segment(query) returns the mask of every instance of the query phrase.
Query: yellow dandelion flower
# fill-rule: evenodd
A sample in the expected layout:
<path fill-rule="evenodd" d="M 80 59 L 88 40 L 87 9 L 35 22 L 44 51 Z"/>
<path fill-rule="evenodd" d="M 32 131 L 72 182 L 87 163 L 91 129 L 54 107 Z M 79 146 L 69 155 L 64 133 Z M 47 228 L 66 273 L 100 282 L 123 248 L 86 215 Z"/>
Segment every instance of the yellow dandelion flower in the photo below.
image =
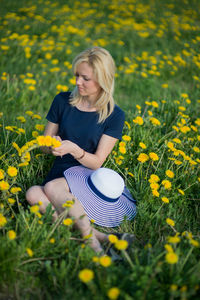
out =
<path fill-rule="evenodd" d="M 188 98 L 189 97 L 187 93 L 181 93 L 181 97 L 186 98 Z"/>
<path fill-rule="evenodd" d="M 157 126 L 161 125 L 161 123 L 157 118 L 151 117 L 150 119 L 151 123 L 155 126 Z"/>
<path fill-rule="evenodd" d="M 182 189 L 178 189 L 178 191 L 181 195 L 185 195 L 184 191 Z"/>
<path fill-rule="evenodd" d="M 73 200 L 68 200 L 61 206 L 66 207 L 73 207 L 71 206 L 75 203 L 74 202 Z"/>
<path fill-rule="evenodd" d="M 130 172 L 126 173 L 132 177 L 134 177 L 133 173 Z"/>
<path fill-rule="evenodd" d="M 50 136 L 45 136 L 44 138 L 45 142 L 45 146 L 50 147 L 52 144 L 52 137 Z"/>
<path fill-rule="evenodd" d="M 197 118 L 197 120 L 195 120 L 195 124 L 198 126 L 200 126 L 200 118 Z"/>
<path fill-rule="evenodd" d="M 57 140 L 54 138 L 52 138 L 52 147 L 56 148 L 60 146 L 61 146 L 61 142 Z"/>
<path fill-rule="evenodd" d="M 55 242 L 55 238 L 52 238 L 48 241 L 52 244 L 56 243 Z"/>
<path fill-rule="evenodd" d="M 127 135 L 123 135 L 122 138 L 124 141 L 131 141 L 131 137 Z"/>
<path fill-rule="evenodd" d="M 109 242 L 114 244 L 115 243 L 118 241 L 118 237 L 117 236 L 113 234 L 109 234 L 108 236 Z"/>
<path fill-rule="evenodd" d="M 50 60 L 52 57 L 53 56 L 49 53 L 46 53 L 45 56 L 46 59 Z"/>
<path fill-rule="evenodd" d="M 164 246 L 167 252 L 174 252 L 174 251 L 171 245 L 167 244 L 164 245 Z"/>
<path fill-rule="evenodd" d="M 31 111 L 26 111 L 25 113 L 30 116 L 32 116 L 34 113 Z"/>
<path fill-rule="evenodd" d="M 74 78 L 72 78 L 69 80 L 70 84 L 75 85 L 76 83 L 76 79 Z"/>
<path fill-rule="evenodd" d="M 167 239 L 169 244 L 170 243 L 175 244 L 179 243 L 181 239 L 180 240 L 180 236 L 179 238 L 176 234 L 175 236 L 169 236 Z"/>
<path fill-rule="evenodd" d="M 165 203 L 169 203 L 169 199 L 166 197 L 162 197 L 161 200 Z"/>
<path fill-rule="evenodd" d="M 2 169 L 0 169 L 0 180 L 4 179 L 4 170 Z"/>
<path fill-rule="evenodd" d="M 38 136 L 36 139 L 38 145 L 41 146 L 45 146 L 45 137 L 43 136 Z"/>
<path fill-rule="evenodd" d="M 29 257 L 32 257 L 34 255 L 33 251 L 29 248 L 26 248 L 26 251 Z"/>
<path fill-rule="evenodd" d="M 181 144 L 181 140 L 177 138 L 175 138 L 172 140 L 176 143 Z"/>
<path fill-rule="evenodd" d="M 161 182 L 165 189 L 171 189 L 171 185 L 172 186 L 170 181 L 168 180 L 164 180 Z"/>
<path fill-rule="evenodd" d="M 160 180 L 160 178 L 155 174 L 151 174 L 149 181 L 150 183 L 159 182 Z"/>
<path fill-rule="evenodd" d="M 11 193 L 14 194 L 15 194 L 21 191 L 21 188 L 19 187 L 12 187 L 10 190 Z"/>
<path fill-rule="evenodd" d="M 175 284 L 172 284 L 170 287 L 171 292 L 172 291 L 176 291 L 178 288 L 179 287 Z"/>
<path fill-rule="evenodd" d="M 12 198 L 8 198 L 8 201 L 11 205 L 15 203 L 16 201 L 16 200 Z"/>
<path fill-rule="evenodd" d="M 177 149 L 174 148 L 174 144 L 172 142 L 168 142 L 167 145 L 167 146 L 170 150 L 175 151 Z"/>
<path fill-rule="evenodd" d="M 156 101 L 152 101 L 151 104 L 153 107 L 158 108 L 159 106 L 157 102 Z"/>
<path fill-rule="evenodd" d="M 30 207 L 30 212 L 35 213 L 37 213 L 39 210 L 39 206 L 38 205 L 34 205 Z"/>
<path fill-rule="evenodd" d="M 2 216 L 4 215 L 0 213 L 0 227 L 6 226 L 4 225 L 8 222 L 7 221 L 6 217 Z"/>
<path fill-rule="evenodd" d="M 197 241 L 193 239 L 190 239 L 190 243 L 195 247 L 200 247 L 200 243 Z"/>
<path fill-rule="evenodd" d="M 10 186 L 8 182 L 3 180 L 1 180 L 0 183 L 0 190 L 4 191 L 8 190 Z"/>
<path fill-rule="evenodd" d="M 166 170 L 165 175 L 166 173 L 166 176 L 170 177 L 168 178 L 173 178 L 174 177 L 174 173 L 170 170 Z"/>
<path fill-rule="evenodd" d="M 93 255 L 92 260 L 94 263 L 98 263 L 99 261 L 99 257 L 95 256 L 94 257 Z"/>
<path fill-rule="evenodd" d="M 153 114 L 153 112 L 149 110 L 147 111 L 149 116 L 152 116 Z"/>
<path fill-rule="evenodd" d="M 167 217 L 166 222 L 167 224 L 173 227 L 175 226 L 175 223 L 172 219 L 168 218 Z"/>
<path fill-rule="evenodd" d="M 168 252 L 165 257 L 165 258 L 167 262 L 167 263 L 172 264 L 176 264 L 178 261 L 178 255 L 176 253 L 172 252 Z"/>
<path fill-rule="evenodd" d="M 18 171 L 17 170 L 15 167 L 9 166 L 7 172 L 10 177 L 13 177 L 17 176 Z"/>
<path fill-rule="evenodd" d="M 192 125 L 190 126 L 193 131 L 198 132 L 198 128 L 195 126 Z"/>
<path fill-rule="evenodd" d="M 117 249 L 120 250 L 126 250 L 128 246 L 128 242 L 125 240 L 118 240 L 118 242 L 117 240 L 115 244 L 114 244 Z"/>
<path fill-rule="evenodd" d="M 42 124 L 36 124 L 35 127 L 35 129 L 39 131 L 43 131 L 45 126 Z"/>
<path fill-rule="evenodd" d="M 185 285 L 181 287 L 180 290 L 182 293 L 186 292 L 187 290 L 187 286 Z"/>
<path fill-rule="evenodd" d="M 41 117 L 41 116 L 37 114 L 33 114 L 32 117 L 34 119 L 39 119 L 40 121 Z"/>
<path fill-rule="evenodd" d="M 181 165 L 183 163 L 179 160 L 174 160 L 174 163 L 177 165 Z"/>
<path fill-rule="evenodd" d="M 152 189 L 152 192 L 153 196 L 158 197 L 160 196 L 160 194 L 156 189 Z"/>
<path fill-rule="evenodd" d="M 160 185 L 156 182 L 151 182 L 150 185 L 151 189 L 156 190 L 158 190 Z"/>
<path fill-rule="evenodd" d="M 28 166 L 30 164 L 27 162 L 22 162 L 24 163 L 20 163 L 19 162 L 18 167 L 20 167 Z"/>
<path fill-rule="evenodd" d="M 29 90 L 34 91 L 36 89 L 35 86 L 31 85 L 28 87 Z"/>
<path fill-rule="evenodd" d="M 119 297 L 120 293 L 120 289 L 116 287 L 113 287 L 109 289 L 107 293 L 108 298 L 112 300 L 115 300 Z"/>
<path fill-rule="evenodd" d="M 140 142 L 139 145 L 142 149 L 146 149 L 148 147 L 142 142 Z"/>
<path fill-rule="evenodd" d="M 137 159 L 139 162 L 144 163 L 149 160 L 149 156 L 148 155 L 144 153 L 140 153 L 140 154 Z"/>
<path fill-rule="evenodd" d="M 84 269 L 80 271 L 78 277 L 79 275 L 79 278 L 82 282 L 87 283 L 91 281 L 92 279 L 93 281 L 94 276 L 94 272 L 92 270 L 88 269 Z"/>
<path fill-rule="evenodd" d="M 196 153 L 200 153 L 200 148 L 196 146 L 194 147 L 193 148 L 193 149 Z"/>
<path fill-rule="evenodd" d="M 183 106 L 180 106 L 177 108 L 181 111 L 185 111 L 187 109 Z"/>
<path fill-rule="evenodd" d="M 150 151 L 149 156 L 153 161 L 155 161 L 159 160 L 159 158 L 157 154 L 153 152 L 151 152 Z"/>
<path fill-rule="evenodd" d="M 15 118 L 21 122 L 21 123 L 25 123 L 26 121 L 25 117 L 21 116 L 19 116 Z"/>
<path fill-rule="evenodd" d="M 131 127 L 130 124 L 126 121 L 125 120 L 125 124 L 128 128 L 130 131 Z"/>
<path fill-rule="evenodd" d="M 124 147 L 119 147 L 119 152 L 123 154 L 126 154 L 126 148 Z"/>
<path fill-rule="evenodd" d="M 134 123 L 139 125 L 143 125 L 144 122 L 142 117 L 138 116 L 134 119 L 133 120 Z"/>
<path fill-rule="evenodd" d="M 126 147 L 126 143 L 122 141 L 119 143 L 119 147 Z"/>
<path fill-rule="evenodd" d="M 67 226 L 69 226 L 73 224 L 73 220 L 71 218 L 67 218 L 63 220 L 63 224 Z"/>
<path fill-rule="evenodd" d="M 141 110 L 141 106 L 140 105 L 136 105 L 136 108 L 139 110 Z"/>
<path fill-rule="evenodd" d="M 168 88 L 168 84 L 166 83 L 165 83 L 161 85 L 163 89 L 164 88 Z"/>
<path fill-rule="evenodd" d="M 89 234 L 84 236 L 83 239 L 88 240 L 86 239 L 90 239 L 92 237 L 92 233 Z"/>
<path fill-rule="evenodd" d="M 122 159 L 119 157 L 118 157 L 115 159 L 116 163 L 116 164 L 121 165 L 122 163 Z"/>
<path fill-rule="evenodd" d="M 187 126 L 184 126 L 180 128 L 180 131 L 185 134 L 186 133 L 192 130 Z"/>
<path fill-rule="evenodd" d="M 101 256 L 99 259 L 99 263 L 104 267 L 109 267 L 111 265 L 112 261 L 110 256 L 104 255 L 105 256 Z"/>
<path fill-rule="evenodd" d="M 36 212 L 37 217 L 39 218 L 43 217 L 42 216 L 40 212 Z"/>
<path fill-rule="evenodd" d="M 8 237 L 10 240 L 14 240 L 16 238 L 16 234 L 14 230 L 9 230 L 8 233 Z"/>
<path fill-rule="evenodd" d="M 35 138 L 39 136 L 39 133 L 36 131 L 32 131 L 32 136 Z"/>

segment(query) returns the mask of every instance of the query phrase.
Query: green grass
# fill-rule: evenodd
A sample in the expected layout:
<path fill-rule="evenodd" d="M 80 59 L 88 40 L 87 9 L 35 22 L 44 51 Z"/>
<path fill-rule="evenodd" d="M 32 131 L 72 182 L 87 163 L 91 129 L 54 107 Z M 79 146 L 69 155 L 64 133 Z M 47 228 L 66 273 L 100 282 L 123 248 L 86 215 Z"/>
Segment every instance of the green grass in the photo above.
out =
<path fill-rule="evenodd" d="M 199 75 L 200 63 L 199 49 L 200 37 L 199 1 L 147 0 L 105 1 L 23 1 L 1 0 L 0 21 L 0 103 L 0 243 L 0 299 L 113 299 L 108 294 L 109 288 L 116 287 L 121 291 L 117 299 L 198 299 L 200 284 L 199 280 L 200 270 L 199 256 L 200 236 L 199 184 L 200 180 L 199 162 L 200 144 L 200 79 Z M 13 143 L 21 147 L 32 139 L 36 124 L 46 124 L 45 117 L 55 95 L 63 88 L 73 90 L 72 80 L 73 76 L 70 65 L 74 57 L 82 50 L 93 45 L 102 46 L 109 50 L 116 62 L 117 70 L 115 89 L 115 100 L 126 113 L 123 143 L 118 143 L 104 165 L 119 172 L 123 177 L 132 194 L 137 200 L 137 215 L 133 222 L 125 220 L 116 232 L 133 232 L 137 239 L 129 250 L 121 253 L 124 262 L 113 263 L 107 268 L 93 261 L 94 253 L 82 240 L 79 232 L 62 224 L 62 215 L 56 224 L 51 223 L 51 208 L 41 218 L 31 212 L 25 198 L 25 191 L 32 185 L 41 183 L 52 163 L 52 157 L 43 154 L 37 149 L 30 152 L 31 158 L 28 166 L 20 167 L 21 160 Z M 79 270 L 90 268 L 94 273 L 94 279 L 85 285 L 78 277 Z M 171 265 L 166 258 L 170 245 L 179 261 Z M 149 180 L 153 173 L 160 179 L 156 194 Z M 17 167 L 18 172 L 16 177 L 10 177 L 7 172 L 9 166 Z M 140 153 L 145 153 L 149 159 L 143 163 L 138 160 Z M 9 229 L 15 231 L 17 237 L 11 241 L 8 236 Z M 164 187 L 163 180 L 168 180 L 172 183 L 169 189 Z M 2 181 L 9 183 L 10 187 L 4 191 L 2 187 Z M 174 178 L 169 178 L 166 174 L 167 169 L 174 173 Z M 151 121 L 152 116 L 161 122 L 154 126 Z M 143 117 L 143 125 L 138 125 L 136 117 Z M 157 154 L 158 160 L 153 161 L 150 157 L 150 153 Z M 22 190 L 13 194 L 12 187 L 18 187 Z M 19 116 L 25 117 L 26 122 L 20 123 Z M 165 221 L 170 218 L 175 224 L 170 225 Z M 27 111 L 32 111 L 35 117 L 28 116 Z M 168 199 L 169 203 L 162 202 L 163 196 Z M 15 204 L 10 204 L 9 198 L 15 199 Z M 98 228 L 109 233 L 112 229 Z M 142 149 L 140 142 L 146 144 L 146 149 Z M 33 255 L 28 254 L 27 247 L 33 251 Z M 168 143 L 173 141 L 173 147 Z M 174 236 L 179 238 L 174 242 Z M 49 242 L 54 237 L 54 243 Z"/>

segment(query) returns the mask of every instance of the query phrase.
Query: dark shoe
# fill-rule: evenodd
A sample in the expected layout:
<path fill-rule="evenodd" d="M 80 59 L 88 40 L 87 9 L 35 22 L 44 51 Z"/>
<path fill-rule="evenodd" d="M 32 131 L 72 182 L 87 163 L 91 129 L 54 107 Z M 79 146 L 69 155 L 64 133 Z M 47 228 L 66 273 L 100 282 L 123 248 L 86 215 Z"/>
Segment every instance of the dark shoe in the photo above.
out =
<path fill-rule="evenodd" d="M 118 254 L 117 253 L 112 247 L 112 246 L 108 249 L 107 254 L 107 255 L 111 257 L 112 261 L 119 261 L 123 260 L 122 257 Z"/>

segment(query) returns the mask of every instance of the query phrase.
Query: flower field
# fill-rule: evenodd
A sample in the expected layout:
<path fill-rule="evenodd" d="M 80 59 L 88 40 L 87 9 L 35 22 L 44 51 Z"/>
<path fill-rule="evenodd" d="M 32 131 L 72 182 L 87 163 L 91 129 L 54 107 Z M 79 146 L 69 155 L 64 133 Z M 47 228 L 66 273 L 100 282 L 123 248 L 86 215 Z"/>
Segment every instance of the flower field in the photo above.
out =
<path fill-rule="evenodd" d="M 200 2 L 196 0 L 126 0 L 58 1 L 42 0 L 28 1 L 0 0 L 0 153 L 0 299 L 126 299 L 171 299 L 199 299 L 200 290 L 200 144 Z M 51 166 L 53 158 L 41 152 L 39 147 L 52 145 L 57 146 L 56 141 L 43 135 L 47 112 L 55 95 L 60 92 L 74 89 L 75 80 L 71 68 L 72 59 L 81 51 L 94 45 L 104 47 L 110 51 L 116 63 L 115 102 L 127 113 L 122 140 L 117 144 L 104 165 L 117 171 L 122 175 L 133 196 L 137 201 L 137 214 L 133 222 L 125 220 L 119 228 L 110 229 L 98 228 L 110 234 L 110 242 L 123 259 L 114 263 L 108 256 L 97 257 L 73 226 L 73 220 L 67 217 L 67 211 L 73 202 L 66 202 L 66 210 L 54 224 L 51 220 L 52 210 L 49 206 L 45 215 L 41 215 L 39 211 L 40 204 L 30 207 L 25 199 L 25 192 L 31 185 L 40 184 Z M 133 232 L 136 238 L 131 247 L 127 248 L 126 241 L 115 239 L 114 232 Z"/>

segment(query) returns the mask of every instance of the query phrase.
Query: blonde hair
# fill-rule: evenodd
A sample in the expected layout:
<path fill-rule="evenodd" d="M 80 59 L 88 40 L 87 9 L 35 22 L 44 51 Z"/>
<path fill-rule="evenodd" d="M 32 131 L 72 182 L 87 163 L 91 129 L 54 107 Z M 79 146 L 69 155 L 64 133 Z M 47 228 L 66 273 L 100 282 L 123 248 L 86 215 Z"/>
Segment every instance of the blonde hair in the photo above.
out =
<path fill-rule="evenodd" d="M 94 47 L 87 49 L 76 56 L 72 63 L 72 68 L 75 75 L 76 70 L 79 65 L 84 62 L 88 63 L 89 66 L 92 67 L 95 79 L 100 86 L 101 90 L 99 98 L 96 102 L 95 107 L 99 115 L 98 123 L 105 121 L 106 118 L 113 112 L 114 108 L 114 101 L 113 96 L 114 88 L 115 66 L 114 60 L 110 54 L 106 49 L 99 47 Z M 79 94 L 77 87 L 72 91 L 70 102 L 71 105 L 75 106 L 85 98 Z"/>

